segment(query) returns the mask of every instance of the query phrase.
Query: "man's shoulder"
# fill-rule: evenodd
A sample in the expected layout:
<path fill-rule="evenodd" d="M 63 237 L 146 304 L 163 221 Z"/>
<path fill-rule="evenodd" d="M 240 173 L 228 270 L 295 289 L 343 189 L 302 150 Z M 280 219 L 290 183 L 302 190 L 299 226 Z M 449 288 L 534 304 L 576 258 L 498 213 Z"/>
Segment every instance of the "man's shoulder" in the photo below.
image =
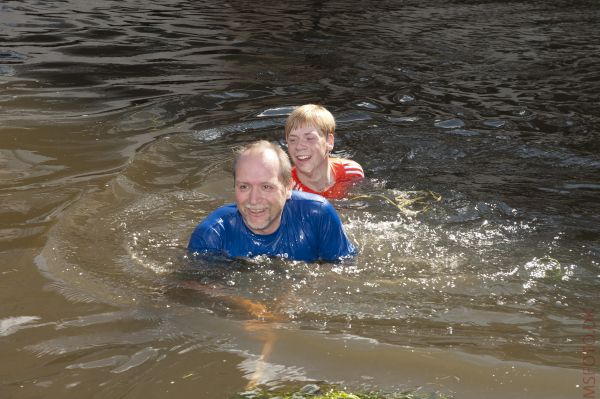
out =
<path fill-rule="evenodd" d="M 292 193 L 291 198 L 289 202 L 293 204 L 303 205 L 308 206 L 315 206 L 320 207 L 329 204 L 329 201 L 323 197 L 319 195 L 307 192 L 293 190 Z"/>
<path fill-rule="evenodd" d="M 214 210 L 201 221 L 195 228 L 190 238 L 188 245 L 189 250 L 203 252 L 207 251 L 214 252 L 218 252 L 224 249 L 224 243 L 226 238 L 235 228 L 234 226 L 239 225 L 234 221 L 238 214 L 236 204 L 226 204 Z"/>
<path fill-rule="evenodd" d="M 337 212 L 331 203 L 327 199 L 320 195 L 311 193 L 293 190 L 292 193 L 291 199 L 286 202 L 285 212 L 289 215 L 302 215 L 298 218 L 310 223 L 316 223 L 324 217 L 328 218 Z"/>
<path fill-rule="evenodd" d="M 237 207 L 235 203 L 223 205 L 214 210 L 204 219 L 203 224 L 208 225 L 213 225 L 218 223 L 222 223 L 222 221 L 231 219 L 236 218 L 238 214 Z"/>

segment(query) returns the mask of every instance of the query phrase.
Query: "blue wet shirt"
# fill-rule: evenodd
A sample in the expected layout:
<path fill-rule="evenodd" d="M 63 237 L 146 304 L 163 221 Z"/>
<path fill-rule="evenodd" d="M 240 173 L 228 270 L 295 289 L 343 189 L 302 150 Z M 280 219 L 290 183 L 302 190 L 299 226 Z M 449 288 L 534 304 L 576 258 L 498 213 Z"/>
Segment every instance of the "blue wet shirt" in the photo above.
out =
<path fill-rule="evenodd" d="M 220 254 L 233 258 L 266 255 L 311 262 L 317 260 L 334 261 L 357 254 L 356 250 L 347 237 L 338 214 L 330 202 L 320 196 L 296 191 L 292 191 L 291 198 L 285 202 L 280 227 L 274 233 L 267 235 L 255 234 L 246 226 L 236 204 L 225 205 L 212 212 L 193 231 L 188 246 L 189 251 L 204 253 Z"/>

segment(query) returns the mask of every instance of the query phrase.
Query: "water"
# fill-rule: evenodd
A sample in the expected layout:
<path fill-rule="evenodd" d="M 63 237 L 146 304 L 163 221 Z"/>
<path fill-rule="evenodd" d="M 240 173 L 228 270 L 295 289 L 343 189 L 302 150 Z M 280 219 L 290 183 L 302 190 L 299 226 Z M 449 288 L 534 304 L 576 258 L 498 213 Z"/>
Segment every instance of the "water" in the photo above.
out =
<path fill-rule="evenodd" d="M 62 1 L 49 3 L 30 0 L 0 4 L 0 194 L 1 198 L 0 391 L 3 397 L 227 397 L 252 382 L 274 387 L 308 381 L 338 383 L 357 390 L 397 391 L 416 388 L 453 394 L 458 398 L 501 397 L 552 398 L 578 397 L 598 387 L 583 383 L 584 337 L 598 314 L 600 235 L 599 47 L 597 2 L 437 2 L 383 1 L 371 4 L 325 1 L 289 5 L 279 2 Z M 361 162 L 368 178 L 353 194 L 364 197 L 334 202 L 360 252 L 355 262 L 343 265 L 311 264 L 264 259 L 227 264 L 188 260 L 184 249 L 194 225 L 214 208 L 232 200 L 231 150 L 256 139 L 281 140 L 285 117 L 294 106 L 309 102 L 324 103 L 339 120 L 335 153 Z M 434 194 L 402 213 L 387 200 L 411 198 L 430 191 Z M 234 298 L 246 298 L 265 305 L 270 313 L 257 318 Z"/>

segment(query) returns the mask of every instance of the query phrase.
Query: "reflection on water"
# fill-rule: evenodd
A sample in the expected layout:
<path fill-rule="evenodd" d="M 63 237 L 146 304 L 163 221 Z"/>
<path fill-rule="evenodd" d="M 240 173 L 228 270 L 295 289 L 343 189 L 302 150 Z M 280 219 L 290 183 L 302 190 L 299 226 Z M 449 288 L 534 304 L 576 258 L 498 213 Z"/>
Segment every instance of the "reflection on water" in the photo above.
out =
<path fill-rule="evenodd" d="M 8 266 L 1 273 L 0 340 L 11 343 L 3 351 L 0 373 L 7 376 L 0 387 L 11 395 L 50 396 L 71 392 L 73 397 L 93 391 L 100 397 L 203 393 L 205 397 L 225 397 L 250 382 L 278 386 L 290 381 L 320 380 L 367 389 L 400 390 L 419 386 L 428 391 L 454 392 L 457 397 L 571 397 L 580 394 L 582 313 L 598 309 L 600 237 L 598 109 L 597 7 L 585 1 L 569 4 L 452 2 L 446 5 L 385 1 L 361 7 L 333 0 L 283 6 L 277 2 L 126 2 L 10 2 L 0 5 L 0 20 L 4 41 L 0 50 L 0 135 L 1 258 Z M 243 261 L 189 259 L 184 247 L 195 224 L 213 209 L 233 199 L 231 163 L 234 148 L 260 138 L 280 142 L 285 118 L 295 105 L 320 101 L 333 111 L 338 122 L 335 153 L 361 162 L 368 176 L 349 199 L 334 202 L 361 254 L 353 261 L 340 264 L 310 264 L 265 258 Z M 400 209 L 392 202 L 434 192 L 420 204 Z"/>

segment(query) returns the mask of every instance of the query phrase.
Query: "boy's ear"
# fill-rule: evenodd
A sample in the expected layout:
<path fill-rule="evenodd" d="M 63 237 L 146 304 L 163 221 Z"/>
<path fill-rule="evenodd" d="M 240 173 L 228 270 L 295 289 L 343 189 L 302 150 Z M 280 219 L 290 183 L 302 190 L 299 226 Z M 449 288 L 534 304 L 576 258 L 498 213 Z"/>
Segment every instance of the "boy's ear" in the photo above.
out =
<path fill-rule="evenodd" d="M 334 147 L 334 135 L 332 134 L 328 134 L 327 141 L 327 147 L 330 152 Z"/>

